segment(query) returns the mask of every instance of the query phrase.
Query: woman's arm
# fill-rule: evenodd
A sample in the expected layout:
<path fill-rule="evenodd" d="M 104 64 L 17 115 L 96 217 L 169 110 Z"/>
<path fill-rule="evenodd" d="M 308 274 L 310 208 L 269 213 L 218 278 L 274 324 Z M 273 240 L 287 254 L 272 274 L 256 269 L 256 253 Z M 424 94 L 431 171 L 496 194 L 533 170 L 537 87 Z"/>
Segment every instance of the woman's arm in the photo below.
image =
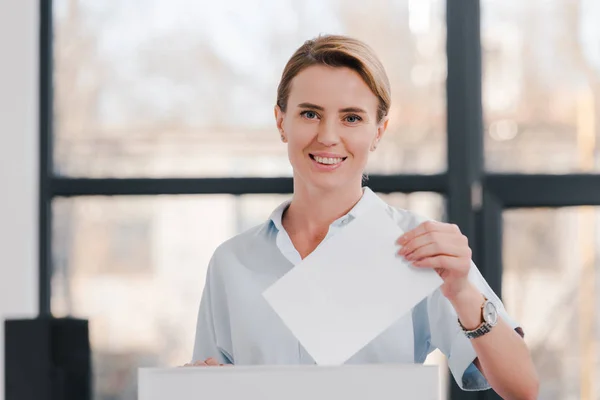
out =
<path fill-rule="evenodd" d="M 464 327 L 470 329 L 478 327 L 482 321 L 482 307 L 484 300 L 482 293 L 468 278 L 471 265 L 471 250 L 468 244 L 468 239 L 462 234 L 457 226 L 433 221 L 427 221 L 398 239 L 398 243 L 403 247 L 398 252 L 416 267 L 434 269 L 444 281 L 440 289 L 442 294 L 452 305 Z M 501 319 L 488 333 L 470 341 L 477 356 L 475 363 L 494 390 L 505 399 L 537 399 L 539 383 L 531 357 L 524 341 L 505 320 Z"/>
<path fill-rule="evenodd" d="M 539 387 L 538 378 L 527 347 L 521 336 L 510 327 L 505 321 L 500 318 L 497 324 L 487 334 L 471 340 L 478 358 L 473 362 L 482 373 L 495 391 L 504 399 L 537 399 Z M 481 306 L 484 302 L 484 297 L 473 284 L 467 286 L 464 290 L 455 296 L 448 299 L 454 307 L 463 326 L 467 329 L 474 329 L 481 324 Z"/>

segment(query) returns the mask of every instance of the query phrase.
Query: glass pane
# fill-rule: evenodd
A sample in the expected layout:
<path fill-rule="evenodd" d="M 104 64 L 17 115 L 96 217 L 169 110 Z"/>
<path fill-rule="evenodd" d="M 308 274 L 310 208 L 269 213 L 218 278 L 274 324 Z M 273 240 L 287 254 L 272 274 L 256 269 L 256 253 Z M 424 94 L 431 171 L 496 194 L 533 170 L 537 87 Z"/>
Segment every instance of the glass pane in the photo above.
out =
<path fill-rule="evenodd" d="M 276 90 L 283 67 L 295 49 L 306 40 L 324 32 L 350 34 L 368 42 L 382 58 L 391 80 L 393 93 L 390 128 L 380 147 L 372 156 L 369 173 L 435 173 L 446 169 L 445 108 L 445 2 L 441 0 L 378 0 L 370 2 L 368 14 L 364 12 L 364 1 L 325 1 L 265 0 L 250 2 L 243 0 L 200 2 L 192 0 L 169 0 L 108 2 L 54 0 L 55 173 L 60 175 L 93 177 L 282 176 L 291 175 L 285 145 L 280 142 L 273 115 Z"/>
<path fill-rule="evenodd" d="M 483 95 L 485 115 L 485 136 L 486 168 L 500 172 L 545 173 L 591 172 L 600 170 L 600 55 L 598 49 L 600 45 L 600 3 L 596 0 L 535 0 L 531 1 L 509 0 L 482 0 L 482 37 L 484 70 Z"/>
<path fill-rule="evenodd" d="M 587 207 L 557 209 L 529 209 L 506 211 L 504 215 L 504 251 L 503 298 L 508 311 L 523 326 L 526 341 L 530 347 L 541 381 L 540 400 L 580 399 L 592 400 L 600 397 L 600 374 L 597 343 L 600 338 L 598 327 L 600 322 L 597 311 L 600 291 L 596 289 L 597 276 L 600 265 L 600 208 Z"/>
<path fill-rule="evenodd" d="M 271 195 L 247 195 L 238 197 L 227 195 L 205 195 L 201 196 L 109 197 L 57 198 L 53 204 L 53 247 L 52 312 L 57 316 L 69 315 L 89 319 L 94 368 L 94 400 L 136 400 L 137 367 L 182 365 L 191 358 L 198 307 L 204 283 L 206 267 L 212 254 L 218 245 L 232 236 L 267 219 L 270 214 L 287 196 Z M 421 213 L 439 219 L 443 199 L 437 194 L 420 193 L 412 195 L 390 195 L 388 202 L 405 208 L 415 206 Z M 445 364 L 434 354 L 428 362 Z"/>

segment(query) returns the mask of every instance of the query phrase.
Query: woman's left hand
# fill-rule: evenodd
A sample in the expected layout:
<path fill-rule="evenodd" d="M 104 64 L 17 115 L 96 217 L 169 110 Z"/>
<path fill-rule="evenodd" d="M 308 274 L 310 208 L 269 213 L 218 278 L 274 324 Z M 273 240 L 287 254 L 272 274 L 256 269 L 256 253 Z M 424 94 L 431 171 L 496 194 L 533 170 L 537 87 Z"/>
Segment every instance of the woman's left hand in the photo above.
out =
<path fill-rule="evenodd" d="M 195 367 L 214 366 L 224 366 L 224 364 L 220 364 L 217 360 L 211 357 L 203 361 L 196 361 L 192 363 L 188 363 L 183 366 L 186 367 Z"/>
<path fill-rule="evenodd" d="M 396 242 L 402 246 L 398 253 L 406 258 L 413 266 L 423 268 L 433 268 L 445 282 L 441 287 L 442 295 L 451 300 L 456 297 L 464 290 L 469 290 L 468 274 L 470 269 L 472 252 L 469 246 L 467 237 L 462 234 L 458 226 L 434 221 L 426 221 L 414 229 L 404 234 Z"/>

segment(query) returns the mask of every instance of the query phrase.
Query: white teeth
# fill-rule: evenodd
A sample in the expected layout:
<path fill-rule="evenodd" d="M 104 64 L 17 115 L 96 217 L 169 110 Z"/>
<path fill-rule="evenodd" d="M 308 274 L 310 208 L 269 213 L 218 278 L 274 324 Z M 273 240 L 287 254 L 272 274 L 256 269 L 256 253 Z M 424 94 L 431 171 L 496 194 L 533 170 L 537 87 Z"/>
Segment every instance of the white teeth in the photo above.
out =
<path fill-rule="evenodd" d="M 339 163 L 343 161 L 343 158 L 334 158 L 322 157 L 314 156 L 314 159 L 318 162 L 322 164 L 330 165 L 334 165 Z"/>

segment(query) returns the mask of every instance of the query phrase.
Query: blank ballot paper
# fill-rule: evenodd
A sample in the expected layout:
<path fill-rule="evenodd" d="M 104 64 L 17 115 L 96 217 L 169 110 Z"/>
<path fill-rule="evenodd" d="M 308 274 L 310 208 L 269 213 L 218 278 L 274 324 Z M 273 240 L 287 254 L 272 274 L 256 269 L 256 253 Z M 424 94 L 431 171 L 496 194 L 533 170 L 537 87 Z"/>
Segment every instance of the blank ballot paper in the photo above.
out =
<path fill-rule="evenodd" d="M 341 365 L 411 310 L 417 304 L 441 285 L 443 281 L 433 269 L 414 267 L 403 258 L 396 255 L 399 248 L 395 241 L 404 233 L 383 206 L 376 206 L 362 214 L 341 231 L 321 244 L 317 249 L 266 290 L 262 295 L 318 365 Z"/>

